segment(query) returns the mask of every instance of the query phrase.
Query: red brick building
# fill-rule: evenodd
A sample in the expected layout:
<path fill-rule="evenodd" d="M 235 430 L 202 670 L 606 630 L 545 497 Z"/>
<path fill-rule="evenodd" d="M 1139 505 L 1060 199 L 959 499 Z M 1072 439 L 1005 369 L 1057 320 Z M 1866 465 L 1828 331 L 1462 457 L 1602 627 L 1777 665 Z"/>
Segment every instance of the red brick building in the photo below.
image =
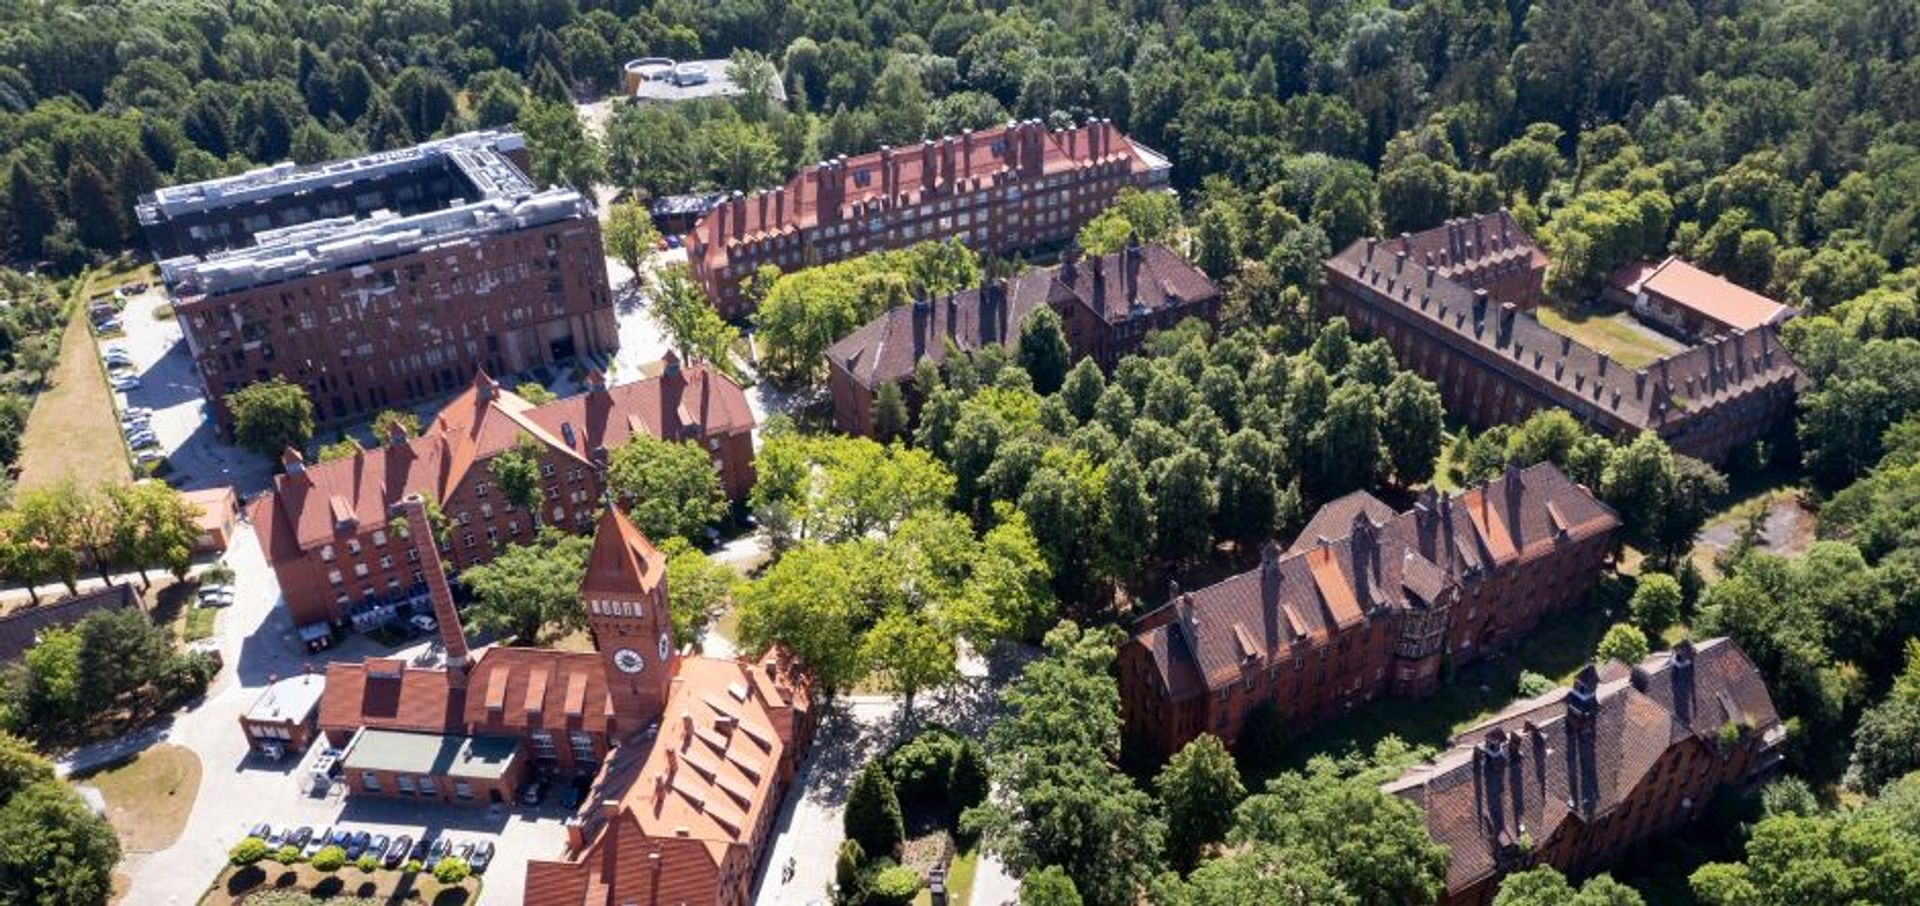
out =
<path fill-rule="evenodd" d="M 598 224 L 588 200 L 568 189 L 538 189 L 524 173 L 524 142 L 514 133 L 478 131 L 413 147 L 303 168 L 283 165 L 201 183 L 164 188 L 142 199 L 136 211 L 156 256 L 181 327 L 222 431 L 231 427 L 223 396 L 251 383 L 279 376 L 306 388 L 321 422 L 359 418 L 457 390 L 476 369 L 504 375 L 617 349 L 618 338 Z"/>
<path fill-rule="evenodd" d="M 1463 664 L 1519 641 L 1545 616 L 1580 604 L 1607 557 L 1609 538 L 1620 522 L 1608 507 L 1544 462 L 1524 469 L 1511 465 L 1503 476 L 1459 494 L 1425 493 L 1409 511 L 1398 513 L 1361 491 L 1328 503 L 1313 518 L 1289 551 L 1270 543 L 1258 568 L 1193 592 L 1174 588 L 1167 604 L 1141 618 L 1118 660 L 1128 738 L 1145 751 L 1168 755 L 1204 731 L 1235 742 L 1251 708 L 1270 701 L 1288 728 L 1303 729 L 1384 694 L 1422 696 L 1439 686 L 1442 660 Z"/>
<path fill-rule="evenodd" d="M 744 500 L 753 483 L 752 415 L 741 387 L 703 363 L 683 368 L 670 352 L 661 377 L 610 387 L 594 377 L 587 392 L 535 407 L 482 373 L 427 424 L 418 438 L 399 438 L 350 458 L 310 464 L 290 450 L 273 491 L 254 502 L 252 523 L 275 570 L 289 613 L 302 635 L 318 643 L 336 623 L 364 629 L 390 620 L 398 608 L 424 608 L 428 586 L 411 549 L 390 536 L 387 511 L 409 493 L 431 496 L 450 522 L 442 554 L 456 570 L 489 559 L 506 544 L 530 540 L 536 529 L 534 517 L 508 502 L 492 484 L 491 458 L 529 441 L 538 451 L 546 496 L 537 522 L 585 531 L 601 498 L 600 458 L 638 432 L 698 444 L 713 460 L 730 500 Z"/>
<path fill-rule="evenodd" d="M 1505 874 L 1547 864 L 1577 879 L 1604 869 L 1627 849 L 1670 832 L 1700 816 L 1717 789 L 1754 783 L 1779 762 L 1786 733 L 1757 669 L 1732 640 L 1717 638 L 1695 643 L 1684 642 L 1630 667 L 1618 662 L 1584 670 L 1573 685 L 1516 705 L 1456 737 L 1453 748 L 1383 788 L 1422 807 L 1430 835 L 1451 851 L 1442 906 L 1484 906 L 1492 901 Z"/>
<path fill-rule="evenodd" d="M 1435 382 L 1449 411 L 1478 427 L 1518 422 L 1537 410 L 1560 407 L 1600 432 L 1621 438 L 1652 430 L 1678 452 L 1718 464 L 1736 448 L 1770 435 L 1790 423 L 1805 375 L 1781 343 L 1775 325 L 1716 333 L 1683 350 L 1636 369 L 1614 361 L 1607 350 L 1593 348 L 1546 326 L 1529 310 L 1538 300 L 1547 259 L 1504 210 L 1394 239 L 1360 239 L 1326 262 L 1322 306 L 1345 316 L 1360 333 L 1386 338 L 1401 363 Z"/>
<path fill-rule="evenodd" d="M 1059 267 L 1035 268 L 1008 280 L 892 309 L 837 342 L 827 351 L 830 390 L 839 431 L 871 435 L 873 401 L 880 387 L 889 382 L 899 384 L 910 406 L 917 407 L 913 381 L 919 361 L 943 362 L 951 349 L 970 355 L 990 344 L 1014 347 L 1024 317 L 1044 305 L 1058 312 L 1074 360 L 1091 357 L 1104 369 L 1111 370 L 1119 359 L 1137 350 L 1146 333 L 1167 328 L 1191 316 L 1217 325 L 1221 293 L 1205 274 L 1163 246 L 1132 244 L 1120 251 L 1086 261 L 1069 252 Z"/>
<path fill-rule="evenodd" d="M 739 287 L 762 266 L 772 264 L 784 272 L 925 241 L 957 238 L 974 251 L 998 254 L 1066 242 L 1125 187 L 1163 188 L 1171 169 L 1167 159 L 1126 137 L 1105 119 L 1054 132 L 1032 119 L 992 129 L 924 141 L 916 148 L 886 148 L 851 159 L 843 156 L 803 171 L 782 187 L 748 196 L 736 192 L 704 216 L 687 236 L 689 263 L 719 313 L 731 318 L 751 313 Z"/>
<path fill-rule="evenodd" d="M 444 667 L 422 668 L 389 658 L 329 666 L 320 724 L 332 743 L 346 748 L 340 761 L 348 794 L 470 803 L 512 803 L 522 784 L 535 774 L 595 778 L 580 811 L 568 821 L 569 850 L 563 859 L 530 863 L 522 902 L 534 904 L 675 903 L 745 904 L 781 801 L 809 745 L 814 724 L 808 677 L 791 658 L 775 650 L 759 661 L 683 656 L 673 646 L 665 557 L 616 509 L 600 515 L 580 594 L 596 650 L 581 652 L 492 647 L 470 652 L 434 545 L 413 545 L 426 570 L 445 657 Z M 399 509 L 413 539 L 430 536 L 424 500 L 409 496 Z"/>

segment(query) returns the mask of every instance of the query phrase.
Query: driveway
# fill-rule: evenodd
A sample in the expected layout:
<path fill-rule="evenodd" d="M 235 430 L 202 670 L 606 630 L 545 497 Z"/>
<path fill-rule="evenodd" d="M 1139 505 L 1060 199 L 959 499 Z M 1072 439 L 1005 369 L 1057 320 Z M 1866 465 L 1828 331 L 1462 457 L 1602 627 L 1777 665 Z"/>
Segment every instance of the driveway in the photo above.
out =
<path fill-rule="evenodd" d="M 122 867 L 133 879 L 123 903 L 162 906 L 194 904 L 225 864 L 227 851 L 256 822 L 320 827 L 343 824 L 378 834 L 419 836 L 424 831 L 450 834 L 458 841 L 491 837 L 499 848 L 486 880 L 484 903 L 515 903 L 522 892 L 527 859 L 560 857 L 565 849 L 564 812 L 555 805 L 533 810 L 422 806 L 414 803 L 346 801 L 336 786 L 327 796 L 310 796 L 303 783 L 305 762 L 317 753 L 275 764 L 251 755 L 237 722 L 271 680 L 369 653 L 363 640 L 312 657 L 303 653 L 280 601 L 277 583 L 249 527 L 242 527 L 226 557 L 236 574 L 236 604 L 218 616 L 215 637 L 227 665 L 205 698 L 152 732 L 77 751 L 61 761 L 62 772 L 164 741 L 191 748 L 202 761 L 202 783 L 181 837 L 169 848 L 149 855 L 130 855 Z"/>
<path fill-rule="evenodd" d="M 119 410 L 134 406 L 152 409 L 152 428 L 171 467 L 168 483 L 187 490 L 232 484 L 244 497 L 269 487 L 273 464 L 261 457 L 218 440 L 203 387 L 176 320 L 156 317 L 156 312 L 171 312 L 163 290 L 156 286 L 127 299 L 122 315 L 124 336 L 101 339 L 102 347 L 118 346 L 126 350 L 142 386 L 114 393 Z"/>

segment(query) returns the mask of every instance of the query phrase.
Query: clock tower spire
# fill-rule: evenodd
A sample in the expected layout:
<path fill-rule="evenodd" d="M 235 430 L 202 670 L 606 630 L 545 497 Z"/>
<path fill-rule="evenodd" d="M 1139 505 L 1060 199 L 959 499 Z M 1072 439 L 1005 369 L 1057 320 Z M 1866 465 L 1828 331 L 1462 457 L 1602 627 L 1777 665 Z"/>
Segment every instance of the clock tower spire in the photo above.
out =
<path fill-rule="evenodd" d="M 608 506 L 599 518 L 580 593 L 596 647 L 600 655 L 616 714 L 616 731 L 623 734 L 634 732 L 659 718 L 665 706 L 674 655 L 665 571 L 666 557 L 614 506 Z"/>

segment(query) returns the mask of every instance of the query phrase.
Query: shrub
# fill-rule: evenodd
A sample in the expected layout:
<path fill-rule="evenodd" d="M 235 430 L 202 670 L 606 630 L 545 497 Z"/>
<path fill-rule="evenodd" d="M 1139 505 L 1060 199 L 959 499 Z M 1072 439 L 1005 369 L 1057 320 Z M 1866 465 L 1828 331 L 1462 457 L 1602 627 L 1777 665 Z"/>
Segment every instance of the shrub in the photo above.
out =
<path fill-rule="evenodd" d="M 911 868 L 896 865 L 882 870 L 875 874 L 868 889 L 868 902 L 875 904 L 905 904 L 910 902 L 919 891 L 921 882 L 918 874 Z"/>
<path fill-rule="evenodd" d="M 1610 627 L 1599 642 L 1595 654 L 1595 660 L 1603 664 L 1610 660 L 1617 660 L 1627 665 L 1634 665 L 1649 655 L 1649 644 L 1646 634 L 1632 624 L 1618 623 Z"/>
<path fill-rule="evenodd" d="M 837 850 L 835 868 L 835 881 L 844 890 L 854 890 L 858 885 L 860 871 L 866 859 L 864 851 L 857 841 L 845 838 Z"/>
<path fill-rule="evenodd" d="M 403 871 L 410 873 L 415 873 L 419 872 L 424 868 L 423 863 L 419 860 L 413 859 L 409 859 L 404 862 Z"/>
<path fill-rule="evenodd" d="M 1523 698 L 1532 698 L 1546 693 L 1555 688 L 1555 683 L 1549 678 L 1541 674 L 1531 671 L 1523 670 L 1518 677 L 1517 688 L 1517 694 Z"/>
<path fill-rule="evenodd" d="M 370 852 L 362 854 L 356 861 L 356 865 L 362 873 L 370 873 L 375 871 L 380 867 L 381 861 L 379 857 Z"/>
<path fill-rule="evenodd" d="M 299 847 L 288 844 L 281 847 L 275 853 L 273 857 L 275 861 L 283 865 L 289 865 L 297 863 L 301 857 L 301 851 Z"/>
<path fill-rule="evenodd" d="M 891 855 L 904 838 L 903 814 L 895 788 L 880 760 L 868 763 L 857 776 L 848 797 L 844 819 L 846 837 L 857 841 L 869 856 Z"/>
<path fill-rule="evenodd" d="M 252 865 L 260 861 L 268 855 L 269 851 L 268 845 L 259 838 L 250 836 L 238 842 L 230 849 L 229 860 L 233 865 L 240 866 Z"/>
<path fill-rule="evenodd" d="M 331 873 L 337 871 L 345 864 L 346 858 L 344 850 L 340 846 L 329 845 L 321 849 L 312 857 L 311 864 L 315 869 L 324 873 Z"/>
<path fill-rule="evenodd" d="M 1677 622 L 1681 616 L 1684 597 L 1681 585 L 1673 576 L 1650 571 L 1640 577 L 1629 603 L 1629 608 L 1634 624 L 1650 635 L 1658 635 Z"/>
<path fill-rule="evenodd" d="M 452 885 L 461 883 L 469 876 L 471 869 L 465 861 L 457 857 L 451 856 L 442 859 L 433 866 L 433 876 L 443 884 Z"/>

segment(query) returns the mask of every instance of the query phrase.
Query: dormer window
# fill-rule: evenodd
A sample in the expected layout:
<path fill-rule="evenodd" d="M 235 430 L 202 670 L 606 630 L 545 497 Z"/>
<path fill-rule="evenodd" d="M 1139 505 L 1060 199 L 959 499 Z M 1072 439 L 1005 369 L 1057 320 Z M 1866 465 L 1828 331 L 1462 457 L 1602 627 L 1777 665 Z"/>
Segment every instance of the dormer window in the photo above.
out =
<path fill-rule="evenodd" d="M 335 553 L 332 545 L 330 544 L 322 547 L 320 554 L 321 559 L 325 562 L 332 562 L 335 558 Z"/>

